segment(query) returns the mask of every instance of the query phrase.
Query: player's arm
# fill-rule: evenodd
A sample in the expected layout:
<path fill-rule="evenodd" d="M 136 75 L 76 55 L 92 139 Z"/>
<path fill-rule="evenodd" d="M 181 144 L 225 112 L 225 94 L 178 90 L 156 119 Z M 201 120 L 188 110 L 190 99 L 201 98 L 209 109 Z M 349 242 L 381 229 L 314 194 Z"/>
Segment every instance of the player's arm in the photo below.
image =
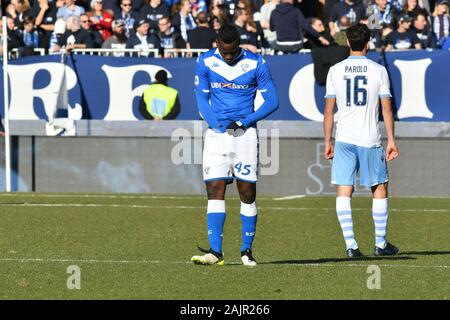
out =
<path fill-rule="evenodd" d="M 333 158 L 334 154 L 334 148 L 332 142 L 332 135 L 334 123 L 334 110 L 336 98 L 330 97 L 331 98 L 326 98 L 324 112 L 324 121 L 323 128 L 324 132 L 325 154 L 325 158 L 329 160 Z"/>
<path fill-rule="evenodd" d="M 220 125 L 218 120 L 216 116 L 213 112 L 210 105 L 210 87 L 208 77 L 204 63 L 201 57 L 197 60 L 195 80 L 195 93 L 197 101 L 199 111 L 204 120 L 208 123 L 209 127 L 214 128 L 218 128 Z"/>
<path fill-rule="evenodd" d="M 386 160 L 389 161 L 393 160 L 398 157 L 399 153 L 395 140 L 394 131 L 394 119 L 392 109 L 391 97 L 385 97 L 381 99 L 382 112 L 387 136 L 386 156 Z"/>
<path fill-rule="evenodd" d="M 382 110 L 385 126 L 387 137 L 386 158 L 387 162 L 393 160 L 398 157 L 399 153 L 395 140 L 394 129 L 394 120 L 392 108 L 389 79 L 386 69 L 383 69 L 381 76 L 381 89 L 380 94 Z"/>
<path fill-rule="evenodd" d="M 325 154 L 325 158 L 329 160 L 334 157 L 334 147 L 332 143 L 332 135 L 334 123 L 334 110 L 336 102 L 336 93 L 334 85 L 332 79 L 332 68 L 330 68 L 327 75 L 326 86 L 325 104 L 324 113 L 324 119 L 323 128 L 324 132 Z"/>
<path fill-rule="evenodd" d="M 260 91 L 264 100 L 264 102 L 257 111 L 254 112 L 243 119 L 239 120 L 245 128 L 246 128 L 265 118 L 277 109 L 279 105 L 279 101 L 277 91 L 274 83 L 272 79 L 270 71 L 265 61 L 261 58 L 258 65 L 256 72 L 258 88 Z"/>

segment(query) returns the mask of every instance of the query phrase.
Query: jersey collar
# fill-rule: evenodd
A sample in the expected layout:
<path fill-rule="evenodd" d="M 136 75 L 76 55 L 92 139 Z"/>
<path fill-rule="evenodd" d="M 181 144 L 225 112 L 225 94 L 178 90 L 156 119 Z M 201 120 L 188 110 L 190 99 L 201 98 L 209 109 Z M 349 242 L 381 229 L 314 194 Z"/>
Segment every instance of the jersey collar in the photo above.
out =
<path fill-rule="evenodd" d="M 240 60 L 246 55 L 246 49 L 242 48 L 241 47 L 241 51 L 240 54 L 236 57 L 235 62 L 236 63 Z M 215 56 L 221 60 L 224 61 L 224 60 L 220 53 L 218 48 L 217 48 L 214 53 Z"/>

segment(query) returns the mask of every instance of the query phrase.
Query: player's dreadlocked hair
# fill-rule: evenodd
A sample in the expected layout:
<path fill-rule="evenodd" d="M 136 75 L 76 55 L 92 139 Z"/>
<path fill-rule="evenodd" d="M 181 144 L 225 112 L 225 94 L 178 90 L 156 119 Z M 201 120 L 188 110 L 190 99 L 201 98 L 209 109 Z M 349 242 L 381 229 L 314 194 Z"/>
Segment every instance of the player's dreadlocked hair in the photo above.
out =
<path fill-rule="evenodd" d="M 349 42 L 350 46 L 353 51 L 363 51 L 366 45 L 369 41 L 371 36 L 371 32 L 369 28 L 364 24 L 359 23 L 351 27 L 346 30 L 346 35 Z"/>
<path fill-rule="evenodd" d="M 224 43 L 229 44 L 233 43 L 238 42 L 240 41 L 240 37 L 235 27 L 231 25 L 225 25 L 219 29 L 218 36 L 219 40 Z"/>

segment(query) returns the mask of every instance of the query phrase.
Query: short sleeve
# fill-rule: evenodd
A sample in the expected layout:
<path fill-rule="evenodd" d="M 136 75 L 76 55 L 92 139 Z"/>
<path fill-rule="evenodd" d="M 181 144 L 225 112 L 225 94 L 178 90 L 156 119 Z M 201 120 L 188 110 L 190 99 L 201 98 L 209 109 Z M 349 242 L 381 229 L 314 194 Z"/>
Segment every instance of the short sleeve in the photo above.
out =
<path fill-rule="evenodd" d="M 386 68 L 383 67 L 381 75 L 380 94 L 379 92 L 380 98 L 392 97 L 390 91 L 390 83 L 388 74 Z"/>
<path fill-rule="evenodd" d="M 326 93 L 325 98 L 336 98 L 336 92 L 332 79 L 332 68 L 330 68 L 328 74 L 327 73 L 326 88 Z"/>

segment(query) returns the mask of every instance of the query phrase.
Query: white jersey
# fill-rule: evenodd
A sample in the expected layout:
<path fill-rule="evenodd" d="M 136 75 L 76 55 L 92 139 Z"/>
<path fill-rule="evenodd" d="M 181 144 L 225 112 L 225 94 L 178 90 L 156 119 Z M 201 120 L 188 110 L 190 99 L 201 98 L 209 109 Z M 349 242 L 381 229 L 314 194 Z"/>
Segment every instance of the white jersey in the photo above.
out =
<path fill-rule="evenodd" d="M 379 109 L 379 98 L 387 97 L 391 97 L 390 90 L 389 79 L 386 68 L 363 56 L 350 56 L 349 58 L 331 67 L 327 75 L 326 92 L 325 98 L 336 98 L 338 110 L 336 117 L 337 121 L 336 128 L 336 136 L 334 140 L 368 148 L 381 145 L 381 137 L 378 125 Z"/>

